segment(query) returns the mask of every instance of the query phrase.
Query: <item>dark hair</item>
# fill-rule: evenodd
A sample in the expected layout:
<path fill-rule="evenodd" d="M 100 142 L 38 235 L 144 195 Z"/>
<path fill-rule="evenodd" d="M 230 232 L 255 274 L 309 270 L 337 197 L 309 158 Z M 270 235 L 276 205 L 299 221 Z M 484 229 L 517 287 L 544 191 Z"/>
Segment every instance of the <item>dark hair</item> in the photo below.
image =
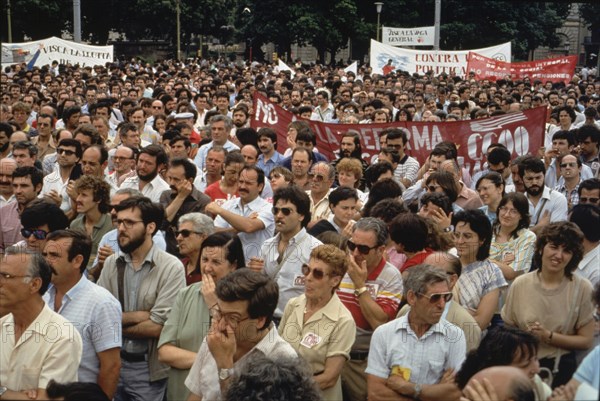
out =
<path fill-rule="evenodd" d="M 275 206 L 279 200 L 283 200 L 288 201 L 296 206 L 297 213 L 303 216 L 302 227 L 306 227 L 311 220 L 310 199 L 307 193 L 295 185 L 288 186 L 277 189 L 274 193 L 273 204 Z"/>
<path fill-rule="evenodd" d="M 599 129 L 593 125 L 582 125 L 577 131 L 577 141 L 580 143 L 584 141 L 589 137 L 591 142 L 597 144 L 597 147 L 600 140 L 600 129 Z"/>
<path fill-rule="evenodd" d="M 464 388 L 470 379 L 478 372 L 486 368 L 494 366 L 507 366 L 512 364 L 517 355 L 524 359 L 528 359 L 537 355 L 539 340 L 530 333 L 508 325 L 496 326 L 489 329 L 487 335 L 483 337 L 478 348 L 469 352 L 461 368 L 456 375 L 456 382 L 460 389 Z"/>
<path fill-rule="evenodd" d="M 371 209 L 378 203 L 384 199 L 392 198 L 393 199 L 400 197 L 402 194 L 402 190 L 399 184 L 392 178 L 386 178 L 375 183 L 370 190 L 368 199 L 362 211 L 363 217 L 369 217 Z"/>
<path fill-rule="evenodd" d="M 260 329 L 264 329 L 270 326 L 274 312 L 277 306 L 279 295 L 278 287 L 275 281 L 267 275 L 263 273 L 255 272 L 249 269 L 239 269 L 227 275 L 217 282 L 216 289 L 216 294 L 219 299 L 225 302 L 248 301 L 248 313 L 250 317 L 254 319 L 264 317 L 266 322 Z"/>
<path fill-rule="evenodd" d="M 591 191 L 596 189 L 600 189 L 600 179 L 596 178 L 592 178 L 581 181 L 578 188 L 578 195 L 581 196 L 583 188 L 589 191 Z"/>
<path fill-rule="evenodd" d="M 480 183 L 484 180 L 488 180 L 498 188 L 502 186 L 503 191 L 502 192 L 503 196 L 505 192 L 505 183 L 503 177 L 499 173 L 494 171 L 490 171 L 479 178 L 476 184 L 476 189 L 479 189 Z"/>
<path fill-rule="evenodd" d="M 512 192 L 504 195 L 501 200 L 498 207 L 498 214 L 500 209 L 500 208 L 504 207 L 510 201 L 521 216 L 518 223 L 517 227 L 509 234 L 513 238 L 517 238 L 517 234 L 521 229 L 528 228 L 530 225 L 529 203 L 526 197 L 522 193 L 516 192 Z M 500 221 L 497 217 L 493 225 L 493 230 L 497 235 L 500 228 Z"/>
<path fill-rule="evenodd" d="M 47 224 L 50 232 L 58 230 L 65 229 L 69 226 L 69 220 L 62 210 L 56 204 L 40 200 L 34 202 L 23 210 L 21 217 L 21 223 L 24 228 L 30 228 L 37 227 Z"/>
<path fill-rule="evenodd" d="M 24 166 L 18 167 L 13 171 L 12 177 L 14 181 L 15 178 L 26 177 L 30 177 L 32 184 L 34 188 L 38 185 L 43 185 L 43 175 L 41 171 L 36 168 L 32 166 Z"/>
<path fill-rule="evenodd" d="M 511 153 L 504 147 L 497 146 L 493 148 L 489 153 L 487 157 L 489 164 L 493 164 L 495 165 L 501 163 L 506 167 L 508 167 L 510 163 L 511 157 Z"/>
<path fill-rule="evenodd" d="M 567 140 L 569 146 L 574 146 L 576 141 L 575 134 L 571 131 L 559 130 L 554 133 L 552 137 L 552 141 L 557 140 Z"/>
<path fill-rule="evenodd" d="M 156 228 L 152 234 L 153 236 L 160 227 L 161 227 L 164 216 L 164 210 L 163 206 L 157 203 L 153 203 L 150 199 L 144 196 L 133 196 L 124 200 L 118 205 L 113 208 L 118 212 L 129 209 L 139 209 L 141 213 L 141 217 L 144 224 L 146 226 L 151 223 L 155 223 Z"/>
<path fill-rule="evenodd" d="M 62 397 L 66 401 L 79 401 L 83 400 L 90 401 L 110 401 L 109 399 L 102 389 L 97 383 L 91 382 L 84 382 L 58 383 L 53 379 L 49 381 L 46 389 L 48 396 L 54 399 Z"/>
<path fill-rule="evenodd" d="M 329 193 L 328 197 L 330 206 L 336 206 L 339 202 L 350 199 L 354 199 L 357 201 L 359 200 L 357 191 L 355 189 L 346 187 L 338 187 Z"/>
<path fill-rule="evenodd" d="M 185 172 L 185 179 L 195 179 L 197 174 L 197 167 L 191 162 L 185 158 L 174 158 L 169 161 L 169 168 L 178 167 L 183 167 Z"/>
<path fill-rule="evenodd" d="M 261 193 L 264 188 L 265 182 L 265 178 L 264 171 L 260 168 L 255 165 L 245 165 L 240 172 L 240 176 L 242 172 L 247 170 L 256 172 L 257 176 L 257 184 L 262 185 L 262 189 L 260 191 Z"/>
<path fill-rule="evenodd" d="M 161 145 L 151 144 L 141 149 L 139 154 L 138 159 L 141 154 L 146 154 L 150 156 L 155 157 L 157 167 L 160 165 L 166 165 L 169 159 L 165 151 Z"/>
<path fill-rule="evenodd" d="M 79 160 L 82 156 L 82 152 L 83 154 L 81 143 L 78 141 L 74 139 L 70 138 L 65 138 L 59 141 L 58 147 L 63 146 L 74 147 L 76 156 Z"/>
<path fill-rule="evenodd" d="M 307 362 L 301 358 L 283 357 L 273 358 L 260 354 L 247 359 L 235 374 L 223 398 L 226 401 L 255 400 L 279 400 L 302 401 L 322 401 L 322 396 L 313 379 L 313 373 Z"/>
<path fill-rule="evenodd" d="M 446 215 L 449 215 L 453 210 L 452 203 L 449 198 L 445 193 L 431 192 L 425 192 L 420 200 L 421 207 L 430 203 L 434 204 L 434 205 L 439 207 L 443 210 Z"/>
<path fill-rule="evenodd" d="M 291 160 L 292 160 L 295 154 L 299 152 L 305 152 L 308 156 L 309 161 L 309 165 L 312 165 L 315 159 L 313 152 L 306 148 L 297 146 L 292 152 L 290 159 Z"/>
<path fill-rule="evenodd" d="M 569 106 L 565 106 L 567 105 L 559 107 L 554 111 L 558 114 L 560 114 L 561 111 L 566 111 L 569 115 L 571 119 L 571 123 L 573 123 L 576 119 L 576 114 L 574 110 Z"/>
<path fill-rule="evenodd" d="M 387 129 L 387 139 L 396 139 L 401 138 L 403 142 L 404 146 L 408 141 L 408 138 L 406 132 L 400 129 L 397 128 Z"/>
<path fill-rule="evenodd" d="M 365 178 L 367 187 L 370 188 L 378 181 L 379 177 L 389 171 L 393 174 L 394 170 L 392 164 L 386 161 L 380 161 L 375 163 L 368 167 L 365 171 Z"/>
<path fill-rule="evenodd" d="M 36 156 L 38 153 L 38 148 L 30 142 L 28 141 L 20 141 L 13 144 L 13 153 L 15 149 L 16 150 L 26 150 L 28 153 L 30 157 Z"/>
<path fill-rule="evenodd" d="M 241 241 L 237 235 L 229 232 L 215 232 L 205 238 L 200 247 L 199 252 L 200 256 L 205 248 L 210 247 L 223 248 L 226 252 L 226 260 L 238 269 L 245 267 L 245 258 Z"/>
<path fill-rule="evenodd" d="M 89 261 L 92 249 L 92 240 L 85 232 L 78 230 L 58 230 L 50 233 L 47 237 L 47 241 L 56 241 L 62 239 L 71 239 L 72 241 L 68 251 L 68 261 L 72 261 L 77 255 L 82 255 L 83 259 L 80 268 L 80 272 L 83 274 Z"/>
<path fill-rule="evenodd" d="M 259 139 L 262 137 L 266 137 L 270 139 L 276 147 L 277 143 L 277 136 L 276 132 L 272 129 L 267 127 L 263 127 L 258 130 L 257 135 L 257 139 Z"/>
<path fill-rule="evenodd" d="M 600 207 L 592 204 L 578 204 L 573 207 L 571 211 L 569 220 L 577 225 L 587 240 L 591 242 L 596 242 L 600 241 L 600 231 L 598 228 L 600 225 Z"/>
<path fill-rule="evenodd" d="M 482 242 L 478 249 L 475 260 L 482 261 L 488 258 L 489 254 L 492 237 L 492 230 L 490 222 L 484 212 L 478 209 L 471 209 L 469 210 L 462 210 L 453 215 L 452 220 L 452 224 L 455 228 L 459 222 L 462 222 L 469 225 L 470 229 L 477 234 L 480 242 Z"/>
<path fill-rule="evenodd" d="M 426 246 L 428 242 L 428 227 L 424 218 L 415 214 L 409 213 L 403 213 L 395 218 L 391 223 L 389 230 L 390 232 L 390 238 L 396 243 L 402 245 L 405 251 L 413 253 L 423 250 Z"/>
<path fill-rule="evenodd" d="M 528 171 L 535 173 L 543 173 L 545 176 L 546 169 L 543 161 L 534 157 L 530 156 L 525 158 L 518 164 L 519 176 L 524 179 L 525 172 Z"/>
<path fill-rule="evenodd" d="M 354 151 L 351 153 L 351 157 L 356 158 L 360 160 L 362 157 L 362 150 L 360 138 L 360 135 L 358 131 L 351 129 L 346 132 L 342 135 L 340 139 L 340 144 L 342 139 L 348 137 L 353 138 L 353 140 L 355 147 Z"/>
<path fill-rule="evenodd" d="M 75 183 L 75 191 L 78 192 L 81 190 L 91 190 L 92 192 L 93 200 L 99 202 L 98 207 L 99 212 L 103 214 L 107 213 L 111 210 L 110 201 L 110 196 L 111 186 L 103 179 L 95 176 L 87 175 L 82 175 Z"/>
<path fill-rule="evenodd" d="M 543 268 L 542 263 L 542 254 L 545 246 L 549 243 L 557 246 L 562 245 L 568 252 L 572 252 L 572 257 L 565 269 L 564 273 L 567 278 L 572 279 L 573 272 L 577 267 L 583 256 L 583 241 L 584 237 L 582 232 L 574 223 L 563 221 L 549 224 L 543 228 L 536 241 L 533 264 L 541 269 Z"/>
<path fill-rule="evenodd" d="M 456 202 L 459 193 L 459 189 L 453 174 L 449 172 L 445 171 L 435 171 L 430 174 L 426 181 L 426 185 L 429 185 L 433 180 L 441 187 L 443 191 L 448 197 L 452 203 Z"/>
<path fill-rule="evenodd" d="M 379 202 L 371 208 L 369 216 L 372 217 L 377 218 L 389 224 L 395 217 L 408 211 L 403 202 L 397 199 L 388 198 L 383 200 Z"/>
<path fill-rule="evenodd" d="M 315 147 L 317 144 L 316 137 L 315 135 L 310 128 L 302 128 L 297 131 L 296 142 L 296 144 L 299 140 L 305 142 L 311 142 Z"/>
<path fill-rule="evenodd" d="M 0 132 L 4 132 L 7 137 L 7 138 L 11 139 L 10 138 L 14 132 L 14 131 L 13 127 L 9 124 L 5 122 L 0 122 Z"/>

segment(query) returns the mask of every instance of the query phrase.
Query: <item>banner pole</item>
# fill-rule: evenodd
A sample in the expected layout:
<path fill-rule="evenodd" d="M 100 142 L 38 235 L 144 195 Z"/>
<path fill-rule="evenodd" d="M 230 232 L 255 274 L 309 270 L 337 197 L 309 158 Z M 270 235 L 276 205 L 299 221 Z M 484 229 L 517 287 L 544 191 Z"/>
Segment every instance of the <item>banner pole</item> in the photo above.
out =
<path fill-rule="evenodd" d="M 440 39 L 440 31 L 441 9 L 441 0 L 435 0 L 435 8 L 434 25 L 435 29 L 434 38 L 434 50 L 440 50 L 440 45 L 439 47 Z"/>

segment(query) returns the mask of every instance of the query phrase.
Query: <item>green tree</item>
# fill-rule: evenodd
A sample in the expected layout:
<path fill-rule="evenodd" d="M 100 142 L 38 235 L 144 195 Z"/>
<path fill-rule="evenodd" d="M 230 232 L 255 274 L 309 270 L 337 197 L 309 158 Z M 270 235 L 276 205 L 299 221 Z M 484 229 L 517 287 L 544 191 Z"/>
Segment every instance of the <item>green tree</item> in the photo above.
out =
<path fill-rule="evenodd" d="M 38 40 L 53 36 L 61 36 L 61 32 L 68 28 L 69 19 L 72 19 L 72 3 L 68 0 L 25 0 L 19 1 L 11 0 L 11 14 L 12 36 L 13 42 L 23 42 L 27 36 L 33 40 Z M 7 12 L 8 0 L 3 0 L 2 3 L 1 37 L 2 41 L 8 41 L 7 18 Z"/>

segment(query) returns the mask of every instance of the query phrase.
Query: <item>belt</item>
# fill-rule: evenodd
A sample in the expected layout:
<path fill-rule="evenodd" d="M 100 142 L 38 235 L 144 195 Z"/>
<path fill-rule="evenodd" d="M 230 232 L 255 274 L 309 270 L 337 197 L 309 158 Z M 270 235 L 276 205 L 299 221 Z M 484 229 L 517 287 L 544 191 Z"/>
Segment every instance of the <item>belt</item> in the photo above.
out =
<path fill-rule="evenodd" d="M 146 353 L 130 353 L 126 351 L 120 350 L 120 355 L 122 359 L 128 362 L 143 362 L 147 361 L 147 358 L 148 354 Z"/>
<path fill-rule="evenodd" d="M 367 351 L 351 351 L 350 354 L 350 359 L 352 360 L 356 360 L 363 361 L 368 359 L 368 356 L 369 352 Z"/>

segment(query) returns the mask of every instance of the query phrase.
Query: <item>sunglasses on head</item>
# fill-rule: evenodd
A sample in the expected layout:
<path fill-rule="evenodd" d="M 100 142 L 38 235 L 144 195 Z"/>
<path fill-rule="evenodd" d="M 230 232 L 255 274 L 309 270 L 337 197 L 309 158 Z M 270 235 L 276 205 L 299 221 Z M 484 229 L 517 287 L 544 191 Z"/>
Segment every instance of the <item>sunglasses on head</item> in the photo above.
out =
<path fill-rule="evenodd" d="M 312 273 L 313 277 L 318 280 L 321 280 L 327 274 L 320 270 L 315 268 L 311 269 L 307 264 L 303 264 L 302 267 L 302 272 L 304 276 L 310 276 L 308 275 Z"/>
<path fill-rule="evenodd" d="M 276 207 L 273 207 L 272 210 L 273 215 L 276 216 L 279 212 L 283 213 L 284 216 L 289 216 L 292 212 L 293 211 L 291 208 L 285 207 L 280 208 Z"/>
<path fill-rule="evenodd" d="M 184 229 L 185 230 L 176 231 L 175 234 L 176 237 L 180 235 L 184 238 L 188 238 L 192 233 L 197 234 L 201 234 L 200 232 Z"/>
<path fill-rule="evenodd" d="M 370 247 L 366 245 L 358 245 L 354 243 L 350 240 L 348 240 L 347 243 L 348 249 L 353 252 L 356 249 L 358 249 L 359 253 L 365 255 L 369 254 L 369 252 L 373 249 L 377 248 L 377 246 Z"/>
<path fill-rule="evenodd" d="M 430 295 L 428 295 L 421 293 L 417 293 L 420 295 L 424 297 L 429 299 L 429 301 L 432 305 L 437 303 L 443 298 L 445 302 L 449 302 L 452 299 L 453 295 L 451 292 L 446 292 L 444 293 L 434 293 Z"/>
<path fill-rule="evenodd" d="M 27 229 L 23 228 L 22 230 L 21 228 L 21 234 L 24 238 L 28 238 L 32 235 L 34 235 L 35 239 L 41 240 L 45 239 L 48 234 L 49 233 L 43 230 L 35 230 Z"/>

